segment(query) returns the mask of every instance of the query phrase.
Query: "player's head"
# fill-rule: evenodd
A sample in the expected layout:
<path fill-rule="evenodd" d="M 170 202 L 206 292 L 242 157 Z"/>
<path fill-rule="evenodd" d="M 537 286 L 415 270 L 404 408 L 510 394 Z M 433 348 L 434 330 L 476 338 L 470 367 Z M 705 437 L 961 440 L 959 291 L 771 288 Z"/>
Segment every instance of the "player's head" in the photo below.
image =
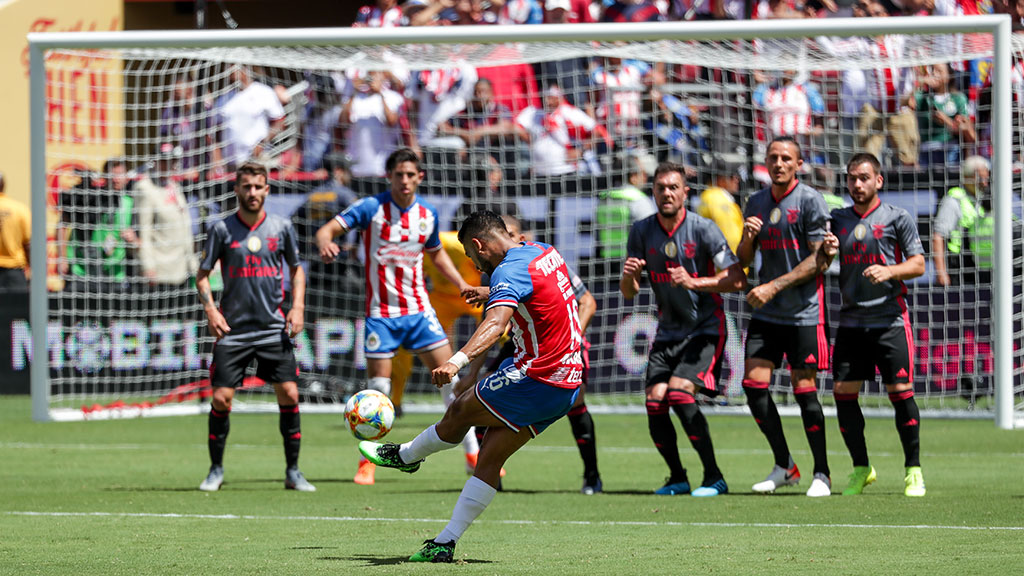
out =
<path fill-rule="evenodd" d="M 961 164 L 961 172 L 963 187 L 970 193 L 977 196 L 988 191 L 990 179 L 990 164 L 988 160 L 983 157 L 975 155 L 967 157 Z"/>
<path fill-rule="evenodd" d="M 251 161 L 243 164 L 236 169 L 235 191 L 238 202 L 239 211 L 245 214 L 256 215 L 262 211 L 265 199 L 269 192 L 268 173 L 264 165 Z"/>
<path fill-rule="evenodd" d="M 387 176 L 391 186 L 392 198 L 400 205 L 404 206 L 411 201 L 419 185 L 423 181 L 424 174 L 421 169 L 419 157 L 410 148 L 402 148 L 393 152 L 388 158 L 385 165 Z"/>
<path fill-rule="evenodd" d="M 511 214 L 502 214 L 501 217 L 505 225 L 511 239 L 515 242 L 529 241 L 529 232 L 524 231 L 521 221 Z"/>
<path fill-rule="evenodd" d="M 874 201 L 883 183 L 880 161 L 872 154 L 863 152 L 854 155 L 847 164 L 847 187 L 851 197 L 858 208 L 868 208 Z"/>
<path fill-rule="evenodd" d="M 766 150 L 765 166 L 769 173 L 773 186 L 787 187 L 792 183 L 803 163 L 801 147 L 794 138 L 787 136 L 781 136 L 773 139 Z"/>
<path fill-rule="evenodd" d="M 686 183 L 685 169 L 683 165 L 671 162 L 663 162 L 656 168 L 654 176 L 653 194 L 660 216 L 667 218 L 673 218 L 684 208 L 689 189 Z"/>
<path fill-rule="evenodd" d="M 490 274 L 505 255 L 508 247 L 512 242 L 509 232 L 502 217 L 496 213 L 488 210 L 476 211 L 465 219 L 458 233 L 458 238 L 464 249 L 466 254 L 478 269 L 486 273 Z"/>

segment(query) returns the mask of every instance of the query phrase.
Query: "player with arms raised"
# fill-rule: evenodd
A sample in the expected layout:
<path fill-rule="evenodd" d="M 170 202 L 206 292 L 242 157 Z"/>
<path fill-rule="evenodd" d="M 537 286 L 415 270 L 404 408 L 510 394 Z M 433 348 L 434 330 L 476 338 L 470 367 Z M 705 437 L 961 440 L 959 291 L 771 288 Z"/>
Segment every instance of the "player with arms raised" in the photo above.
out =
<path fill-rule="evenodd" d="M 838 251 L 840 259 L 840 287 L 843 299 L 833 358 L 834 393 L 840 430 L 853 461 L 854 469 L 843 495 L 856 495 L 876 480 L 876 472 L 869 462 L 864 434 L 865 420 L 858 402 L 859 391 L 864 381 L 874 381 L 877 367 L 895 411 L 895 422 L 905 456 L 905 496 L 922 497 L 926 491 L 920 465 L 919 446 L 920 415 L 913 393 L 913 336 L 905 299 L 906 287 L 903 281 L 922 276 L 925 271 L 925 256 L 915 222 L 906 210 L 882 202 L 877 193 L 883 184 L 880 163 L 871 153 L 858 153 L 847 164 L 847 186 L 855 205 L 832 211 L 831 233 L 826 236 L 825 253 L 831 257 Z"/>
<path fill-rule="evenodd" d="M 269 191 L 266 167 L 249 161 L 238 168 L 235 183 L 238 212 L 214 224 L 207 239 L 196 280 L 199 297 L 206 314 L 210 333 L 217 339 L 210 368 L 213 392 L 208 427 L 208 445 L 212 468 L 199 488 L 204 491 L 217 491 L 223 483 L 223 455 L 229 428 L 229 418 L 235 389 L 242 384 L 246 368 L 254 358 L 257 362 L 256 376 L 273 385 L 280 411 L 280 431 L 283 437 L 286 460 L 285 488 L 311 492 L 315 490 L 298 469 L 301 434 L 296 378 L 298 371 L 290 338 L 302 332 L 304 319 L 305 275 L 300 265 L 297 237 L 290 220 L 265 213 L 264 202 Z M 224 289 L 219 309 L 212 297 L 209 276 L 219 259 L 224 279 Z M 281 308 L 284 298 L 283 266 L 286 262 L 289 269 L 292 294 L 291 308 L 286 317 Z"/>
<path fill-rule="evenodd" d="M 720 293 L 741 290 L 746 284 L 745 275 L 716 223 L 684 209 L 689 189 L 686 185 L 684 166 L 664 162 L 656 169 L 654 177 L 654 198 L 659 212 L 632 225 L 627 244 L 627 255 L 619 288 L 626 300 L 632 300 L 640 290 L 639 280 L 646 268 L 659 312 L 659 321 L 645 377 L 646 403 L 650 436 L 669 468 L 670 474 L 664 486 L 654 492 L 660 495 L 691 494 L 691 488 L 677 449 L 676 432 L 669 415 L 670 407 L 678 415 L 685 431 L 702 462 L 704 474 L 701 486 L 692 491 L 692 496 L 709 497 L 727 493 L 727 485 L 717 464 L 707 422 L 696 403 L 695 395 L 699 392 L 712 397 L 718 395 L 717 387 L 727 336 L 727 327 Z"/>
<path fill-rule="evenodd" d="M 428 455 L 457 446 L 471 426 L 488 426 L 474 474 L 466 483 L 458 499 L 450 523 L 409 560 L 421 562 L 453 562 L 456 541 L 489 504 L 497 492 L 500 470 L 509 456 L 571 409 L 582 379 L 582 334 L 571 280 L 562 256 L 551 246 L 539 242 L 513 242 L 501 217 L 487 210 L 467 217 L 458 234 L 467 254 L 480 270 L 491 275 L 490 292 L 482 322 L 464 348 L 432 372 L 432 382 L 439 387 L 451 381 L 470 360 L 487 351 L 500 337 L 511 319 L 514 328 L 515 356 L 505 361 L 500 369 L 461 394 L 449 408 L 441 420 L 404 445 L 360 442 L 360 452 L 379 465 L 414 473 Z"/>
<path fill-rule="evenodd" d="M 822 274 L 828 267 L 827 257 L 819 250 L 824 240 L 828 211 L 821 194 L 798 181 L 796 175 L 803 163 L 799 144 L 790 137 L 777 137 L 768 146 L 765 163 L 771 179 L 771 186 L 750 196 L 746 207 L 743 235 L 736 252 L 742 267 L 750 266 L 758 249 L 761 253 L 760 284 L 748 292 L 747 301 L 754 308 L 747 332 L 743 386 L 752 415 L 769 442 L 776 464 L 765 480 L 752 486 L 755 492 L 773 492 L 779 487 L 799 484 L 800 473 L 790 454 L 778 412 L 770 393 L 769 386 L 773 371 L 780 366 L 784 355 L 789 362 L 794 395 L 800 407 L 805 432 L 814 460 L 814 477 L 806 495 L 813 497 L 829 496 L 832 490 L 827 459 L 824 415 L 817 395 L 816 374 L 818 369 L 827 369 L 829 347 Z"/>
<path fill-rule="evenodd" d="M 452 355 L 449 340 L 430 303 L 425 286 L 422 260 L 425 251 L 440 272 L 462 292 L 472 288 L 460 275 L 440 242 L 436 209 L 415 194 L 424 177 L 417 155 L 405 147 L 394 152 L 386 160 L 386 171 L 391 186 L 388 192 L 362 199 L 322 226 L 315 235 L 322 261 L 330 264 L 338 255 L 341 249 L 332 239 L 353 229 L 362 228 L 366 267 L 366 315 L 364 345 L 367 362 L 368 387 L 389 395 L 391 391 L 392 359 L 397 349 L 402 347 L 416 354 L 429 370 L 434 370 Z M 374 483 L 374 464 L 362 458 L 354 482 L 366 485 Z"/>

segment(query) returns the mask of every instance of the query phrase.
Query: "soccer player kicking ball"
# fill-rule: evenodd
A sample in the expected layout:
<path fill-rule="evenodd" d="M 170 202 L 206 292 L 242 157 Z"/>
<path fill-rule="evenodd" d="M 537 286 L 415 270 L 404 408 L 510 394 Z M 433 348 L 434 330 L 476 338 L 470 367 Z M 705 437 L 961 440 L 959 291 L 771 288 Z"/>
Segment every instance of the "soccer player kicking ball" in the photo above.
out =
<path fill-rule="evenodd" d="M 235 191 L 238 203 L 238 212 L 218 222 L 211 230 L 205 246 L 196 281 L 199 297 L 207 317 L 209 331 L 216 339 L 211 367 L 212 400 L 208 428 L 208 443 L 211 465 L 207 478 L 200 484 L 200 491 L 218 491 L 222 484 L 224 475 L 222 463 L 229 426 L 229 418 L 235 389 L 242 384 L 246 368 L 254 358 L 257 363 L 256 376 L 273 385 L 280 410 L 280 431 L 283 437 L 286 461 L 285 488 L 308 492 L 316 491 L 298 469 L 301 434 L 296 378 L 298 371 L 290 338 L 302 332 L 304 319 L 305 274 L 300 266 L 297 237 L 290 220 L 265 213 L 264 202 L 269 192 L 266 167 L 250 161 L 239 167 L 236 173 Z M 212 297 L 209 276 L 219 259 L 223 271 L 224 289 L 219 309 Z M 283 298 L 283 263 L 288 263 L 292 293 L 291 308 L 286 317 L 281 310 Z"/>
<path fill-rule="evenodd" d="M 903 209 L 881 202 L 877 192 L 883 184 L 879 161 L 872 154 L 860 153 L 853 156 L 847 166 L 847 188 L 854 202 L 854 206 L 832 211 L 831 231 L 826 237 L 823 249 L 830 260 L 838 252 L 840 259 L 840 285 L 843 301 L 833 357 L 834 393 L 840 430 L 853 461 L 854 469 L 843 495 L 856 495 L 876 480 L 876 472 L 869 462 L 864 434 L 865 420 L 858 402 L 858 394 L 864 381 L 874 381 L 877 366 L 895 411 L 895 421 L 905 456 L 905 496 L 922 497 L 926 492 L 919 459 L 919 411 L 914 398 L 912 353 L 913 337 L 904 296 L 907 291 L 903 281 L 921 276 L 925 271 L 924 251 L 913 218 Z"/>
<path fill-rule="evenodd" d="M 828 211 L 821 194 L 797 180 L 796 175 L 803 163 L 799 144 L 790 137 L 777 137 L 768 146 L 765 164 L 771 179 L 771 186 L 750 196 L 746 207 L 743 235 L 736 252 L 742 267 L 750 266 L 757 250 L 761 252 L 760 284 L 748 292 L 747 301 L 754 308 L 747 332 L 743 386 L 752 415 L 768 441 L 776 463 L 765 480 L 752 486 L 754 492 L 770 493 L 781 487 L 799 484 L 800 473 L 790 454 L 778 412 L 769 390 L 772 374 L 786 356 L 790 366 L 793 392 L 800 407 L 805 432 L 814 460 L 814 476 L 806 495 L 812 497 L 830 496 L 832 490 L 827 459 L 824 414 L 817 394 L 816 379 L 817 369 L 827 369 L 829 349 L 822 273 L 828 268 L 828 260 L 820 249 L 824 238 Z"/>
<path fill-rule="evenodd" d="M 698 391 L 710 397 L 718 396 L 717 386 L 727 337 L 727 327 L 719 293 L 741 290 L 746 284 L 745 275 L 722 233 L 714 222 L 685 209 L 688 192 L 683 166 L 664 162 L 656 170 L 654 178 L 654 199 L 659 212 L 633 224 L 627 241 L 627 257 L 620 282 L 620 290 L 627 300 L 633 299 L 640 290 L 639 279 L 646 268 L 659 312 L 659 321 L 645 377 L 646 403 L 650 436 L 669 468 L 670 474 L 664 486 L 654 492 L 660 495 L 692 494 L 697 497 L 711 497 L 728 492 L 728 487 L 717 464 L 707 421 L 695 402 Z M 704 473 L 701 485 L 692 491 L 685 468 L 681 464 L 676 442 L 676 432 L 669 414 L 670 409 L 676 413 L 703 465 Z"/>
<path fill-rule="evenodd" d="M 576 399 L 583 369 L 581 353 L 582 333 L 568 270 L 560 254 L 550 245 L 535 242 L 517 243 L 512 240 L 500 216 L 487 210 L 469 215 L 458 233 L 466 252 L 480 270 L 491 275 L 490 292 L 483 320 L 465 347 L 432 372 L 432 383 L 439 388 L 449 382 L 475 357 L 487 351 L 498 340 L 511 319 L 514 327 L 515 356 L 505 361 L 500 369 L 464 392 L 451 404 L 440 421 L 402 445 L 361 442 L 358 449 L 373 463 L 411 473 L 418 470 L 423 460 L 431 454 L 458 446 L 471 426 L 488 426 L 473 476 L 467 481 L 457 501 L 450 522 L 434 539 L 425 541 L 423 548 L 409 559 L 415 562 L 453 562 L 455 543 L 494 498 L 501 468 L 510 455 L 569 411 Z"/>
<path fill-rule="evenodd" d="M 367 360 L 368 388 L 391 395 L 392 358 L 399 346 L 415 353 L 429 370 L 434 370 L 452 355 L 449 340 L 431 305 L 425 286 L 422 259 L 425 251 L 440 272 L 462 292 L 471 288 L 460 275 L 440 243 L 437 210 L 415 194 L 424 176 L 417 156 L 412 150 L 405 148 L 394 151 L 386 160 L 386 170 L 391 187 L 388 192 L 362 199 L 322 226 L 316 233 L 316 241 L 323 262 L 332 263 L 341 251 L 334 238 L 356 228 L 362 229 L 366 263 L 367 317 L 365 323 L 364 349 Z M 354 483 L 371 486 L 375 481 L 375 467 L 371 461 L 361 458 Z"/>

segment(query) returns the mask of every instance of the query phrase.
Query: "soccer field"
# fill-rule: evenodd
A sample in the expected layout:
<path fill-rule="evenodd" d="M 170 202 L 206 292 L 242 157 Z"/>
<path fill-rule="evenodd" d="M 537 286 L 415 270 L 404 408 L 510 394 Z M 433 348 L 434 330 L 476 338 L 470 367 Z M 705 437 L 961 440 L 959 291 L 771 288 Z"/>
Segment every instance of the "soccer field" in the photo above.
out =
<path fill-rule="evenodd" d="M 812 465 L 798 418 L 784 418 L 788 440 L 806 477 L 800 488 L 769 496 L 752 494 L 749 486 L 762 479 L 772 465 L 768 446 L 749 417 L 711 416 L 709 420 L 720 463 L 733 493 L 713 499 L 653 496 L 667 471 L 649 438 L 643 415 L 595 415 L 600 464 L 606 492 L 589 498 L 578 494 L 582 467 L 564 418 L 510 460 L 504 489 L 458 544 L 456 565 L 417 565 L 403 561 L 444 526 L 465 479 L 461 449 L 435 455 L 414 475 L 378 469 L 376 486 L 355 486 L 356 446 L 340 415 L 304 415 L 302 469 L 319 490 L 311 495 L 283 490 L 284 464 L 276 415 L 234 415 L 225 459 L 226 481 L 220 493 L 206 494 L 196 489 L 208 469 L 205 416 L 119 421 L 38 424 L 31 421 L 28 397 L 0 398 L 0 574 L 402 574 L 425 573 L 490 574 L 954 574 L 1015 574 L 1024 566 L 1024 452 L 1022 432 L 998 431 L 990 421 L 924 421 L 922 428 L 922 458 L 929 494 L 921 500 L 903 497 L 902 450 L 890 419 L 868 420 L 868 446 L 880 480 L 859 497 L 806 498 L 803 494 Z M 833 483 L 838 493 L 851 467 L 834 419 L 827 420 Z M 435 418 L 416 413 L 399 420 L 388 440 L 406 441 Z M 695 454 L 680 432 L 682 458 L 697 482 L 702 474 Z"/>

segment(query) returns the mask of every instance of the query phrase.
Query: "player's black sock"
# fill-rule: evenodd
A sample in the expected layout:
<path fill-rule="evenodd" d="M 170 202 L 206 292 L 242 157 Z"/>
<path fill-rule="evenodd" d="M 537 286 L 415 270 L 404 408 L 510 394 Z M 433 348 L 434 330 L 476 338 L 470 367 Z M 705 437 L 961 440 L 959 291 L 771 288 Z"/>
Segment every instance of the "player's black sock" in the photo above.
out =
<path fill-rule="evenodd" d="M 801 415 L 805 432 L 814 460 L 814 473 L 830 476 L 830 472 L 827 459 L 825 421 L 822 407 L 815 387 L 810 387 L 794 389 L 794 395 L 801 410 Z"/>
<path fill-rule="evenodd" d="M 859 404 L 859 394 L 841 394 L 837 393 L 834 395 L 837 409 L 837 417 L 841 434 L 852 458 L 853 466 L 868 466 L 869 462 L 864 434 L 865 420 Z"/>
<path fill-rule="evenodd" d="M 676 432 L 670 417 L 668 403 L 664 399 L 660 401 L 654 401 L 648 400 L 646 404 L 650 435 L 656 447 L 670 469 L 670 483 L 676 483 L 688 480 L 685 468 L 681 464 L 676 441 Z"/>
<path fill-rule="evenodd" d="M 299 409 L 298 405 L 287 406 L 279 405 L 280 414 L 279 421 L 279 427 L 283 440 L 287 467 L 291 468 L 297 466 L 299 456 L 301 441 L 301 422 Z"/>
<path fill-rule="evenodd" d="M 751 380 L 743 380 L 743 386 L 749 407 L 754 418 L 760 429 L 767 439 L 770 445 L 776 465 L 785 468 L 789 468 L 791 458 L 777 409 L 768 389 L 768 383 Z"/>
<path fill-rule="evenodd" d="M 208 445 L 211 465 L 218 466 L 222 466 L 224 452 L 230 425 L 229 417 L 230 413 L 230 409 L 223 412 L 217 411 L 211 404 L 211 410 L 208 417 Z"/>
<path fill-rule="evenodd" d="M 905 467 L 920 466 L 919 449 L 920 413 L 912 390 L 888 394 L 895 411 L 895 421 L 905 455 Z"/>
<path fill-rule="evenodd" d="M 585 404 L 571 409 L 567 415 L 571 426 L 572 432 L 577 444 L 584 467 L 584 477 L 588 480 L 595 480 L 599 477 L 596 452 L 596 443 L 593 420 Z"/>
<path fill-rule="evenodd" d="M 702 486 L 709 486 L 722 478 L 721 472 L 718 468 L 706 418 L 699 409 L 692 394 L 682 390 L 669 390 L 666 396 L 670 406 L 680 419 L 683 427 L 693 447 L 700 457 L 704 471 Z"/>

